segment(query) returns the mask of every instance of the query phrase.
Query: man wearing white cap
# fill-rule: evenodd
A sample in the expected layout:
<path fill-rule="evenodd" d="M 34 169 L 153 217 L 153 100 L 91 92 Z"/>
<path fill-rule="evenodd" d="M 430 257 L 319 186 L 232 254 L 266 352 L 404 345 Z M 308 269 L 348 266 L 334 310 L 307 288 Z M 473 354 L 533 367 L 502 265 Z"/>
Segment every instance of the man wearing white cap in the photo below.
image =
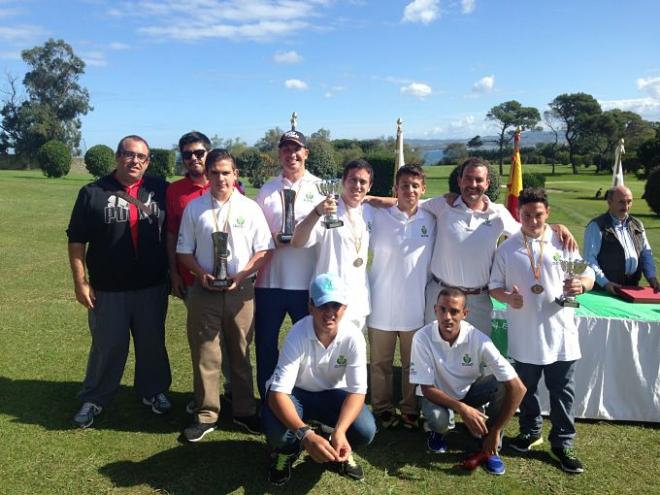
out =
<path fill-rule="evenodd" d="M 277 485 L 284 484 L 291 477 L 291 466 L 303 448 L 318 462 L 339 462 L 342 474 L 359 481 L 364 478 L 362 468 L 353 460 L 352 448 L 369 444 L 376 433 L 375 419 L 365 404 L 367 385 L 366 344 L 363 335 L 354 325 L 345 321 L 344 316 L 348 301 L 348 295 L 342 279 L 336 275 L 327 273 L 316 276 L 310 287 L 309 315 L 296 323 L 287 335 L 275 371 L 267 384 L 267 396 L 262 413 L 263 430 L 268 443 L 273 450 L 273 461 L 270 471 L 270 481 Z M 312 419 L 332 429 L 329 440 L 313 431 L 308 423 Z"/>

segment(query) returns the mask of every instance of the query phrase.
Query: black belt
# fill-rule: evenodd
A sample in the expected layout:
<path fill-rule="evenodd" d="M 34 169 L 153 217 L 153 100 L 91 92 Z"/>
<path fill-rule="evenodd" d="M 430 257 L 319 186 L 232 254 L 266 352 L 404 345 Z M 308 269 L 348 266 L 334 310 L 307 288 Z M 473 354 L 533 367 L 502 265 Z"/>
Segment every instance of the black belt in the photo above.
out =
<path fill-rule="evenodd" d="M 467 295 L 476 295 L 484 293 L 488 293 L 488 287 L 484 286 L 479 288 L 469 288 L 457 286 L 445 283 L 443 280 L 432 274 L 432 279 L 437 283 L 445 287 L 450 287 L 457 288 L 463 291 Z"/>

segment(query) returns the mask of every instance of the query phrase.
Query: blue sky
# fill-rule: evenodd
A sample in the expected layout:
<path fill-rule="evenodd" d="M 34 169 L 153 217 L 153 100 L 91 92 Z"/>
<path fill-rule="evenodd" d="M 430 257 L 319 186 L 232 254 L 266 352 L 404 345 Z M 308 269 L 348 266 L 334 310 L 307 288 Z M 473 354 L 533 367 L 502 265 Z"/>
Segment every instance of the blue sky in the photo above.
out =
<path fill-rule="evenodd" d="M 647 119 L 660 120 L 660 1 L 640 0 L 624 3 L 607 0 L 420 0 L 388 1 L 336 0 L 59 0 L 0 0 L 0 68 L 21 78 L 26 70 L 19 51 L 42 43 L 50 37 L 65 39 L 88 64 L 81 83 L 89 89 L 94 110 L 83 118 L 83 136 L 86 147 L 101 143 L 113 146 L 123 134 L 140 133 L 154 146 L 169 147 L 185 132 L 194 129 L 224 138 L 239 137 L 253 145 L 270 127 L 287 127 L 293 110 L 299 114 L 299 129 L 308 134 L 322 127 L 330 130 L 333 138 L 365 138 L 395 135 L 397 116 L 404 120 L 404 135 L 409 138 L 466 138 L 495 131 L 484 115 L 494 105 L 513 99 L 546 111 L 548 102 L 561 93 L 584 91 L 599 99 L 604 109 L 616 107 L 636 111 Z"/>

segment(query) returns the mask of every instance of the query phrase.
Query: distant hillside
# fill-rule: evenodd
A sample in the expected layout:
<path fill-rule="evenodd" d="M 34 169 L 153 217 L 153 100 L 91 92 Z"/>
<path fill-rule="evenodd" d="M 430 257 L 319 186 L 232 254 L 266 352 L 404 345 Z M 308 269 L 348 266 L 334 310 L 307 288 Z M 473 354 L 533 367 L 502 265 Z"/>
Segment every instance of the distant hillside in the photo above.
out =
<path fill-rule="evenodd" d="M 451 143 L 461 143 L 466 144 L 472 138 L 462 139 L 406 139 L 404 135 L 404 141 L 412 147 L 417 149 L 426 150 L 441 150 Z M 530 147 L 534 146 L 538 143 L 554 143 L 555 138 L 554 133 L 547 131 L 528 131 L 521 134 L 522 147 Z M 485 149 L 496 148 L 498 137 L 494 135 L 489 136 L 482 136 L 481 138 L 484 144 L 480 149 Z M 562 135 L 560 135 L 559 144 L 566 143 Z"/>

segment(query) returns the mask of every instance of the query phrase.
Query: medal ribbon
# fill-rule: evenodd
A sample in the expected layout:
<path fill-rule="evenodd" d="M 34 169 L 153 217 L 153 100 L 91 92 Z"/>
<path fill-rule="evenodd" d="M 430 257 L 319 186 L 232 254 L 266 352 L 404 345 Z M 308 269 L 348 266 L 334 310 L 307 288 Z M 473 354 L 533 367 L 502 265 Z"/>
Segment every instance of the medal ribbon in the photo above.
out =
<path fill-rule="evenodd" d="M 215 228 L 214 232 L 224 232 L 229 234 L 229 225 L 231 210 L 231 195 L 224 204 L 228 204 L 228 209 L 227 214 L 224 225 L 223 230 L 220 229 L 218 221 L 218 217 L 222 212 L 223 207 L 216 209 L 215 204 L 215 199 L 209 192 L 213 214 L 214 224 L 215 222 Z"/>
<path fill-rule="evenodd" d="M 359 256 L 362 243 L 363 232 L 357 233 L 356 224 L 352 216 L 351 211 L 347 205 L 345 205 L 348 219 L 351 227 L 350 229 L 351 235 L 352 240 L 355 246 L 357 259 Z M 361 209 L 361 206 L 357 207 Z"/>
<path fill-rule="evenodd" d="M 537 263 L 534 262 L 533 252 L 531 248 L 531 239 L 528 243 L 528 239 L 525 233 L 523 232 L 524 243 L 530 263 L 533 274 L 536 281 L 540 282 L 541 276 L 541 265 L 543 254 L 544 247 L 544 243 L 542 240 L 545 234 L 545 228 L 548 226 L 545 226 L 543 231 L 540 237 L 540 250 Z"/>

